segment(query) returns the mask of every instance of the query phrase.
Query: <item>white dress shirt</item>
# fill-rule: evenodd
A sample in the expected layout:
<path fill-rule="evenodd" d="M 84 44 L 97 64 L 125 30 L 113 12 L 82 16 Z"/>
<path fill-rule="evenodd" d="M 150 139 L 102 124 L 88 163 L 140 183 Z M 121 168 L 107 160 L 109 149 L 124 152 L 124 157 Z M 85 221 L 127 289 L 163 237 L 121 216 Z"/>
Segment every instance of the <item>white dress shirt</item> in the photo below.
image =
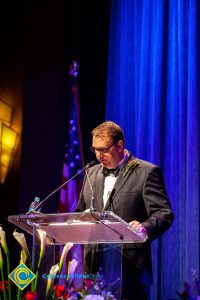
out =
<path fill-rule="evenodd" d="M 104 208 L 110 195 L 112 191 L 116 181 L 119 174 L 119 172 L 117 176 L 113 175 L 115 174 L 110 174 L 110 175 L 105 177 L 104 185 L 103 200 L 103 206 Z M 125 154 L 123 158 L 119 163 L 119 164 L 117 165 L 120 169 L 128 158 L 129 156 L 129 155 L 128 151 L 125 148 Z"/>

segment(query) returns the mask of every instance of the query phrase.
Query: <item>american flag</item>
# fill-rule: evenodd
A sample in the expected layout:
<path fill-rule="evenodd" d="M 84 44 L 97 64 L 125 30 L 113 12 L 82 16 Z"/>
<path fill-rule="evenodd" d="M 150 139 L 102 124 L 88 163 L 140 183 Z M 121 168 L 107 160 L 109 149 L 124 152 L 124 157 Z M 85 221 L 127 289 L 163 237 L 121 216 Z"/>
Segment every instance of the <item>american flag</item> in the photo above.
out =
<path fill-rule="evenodd" d="M 61 189 L 59 203 L 58 208 L 58 212 L 73 212 L 76 207 L 81 189 L 83 180 L 83 173 L 79 171 L 81 171 L 84 165 L 83 156 L 81 134 L 80 125 L 78 85 L 77 77 L 78 75 L 78 65 L 76 61 L 73 61 L 70 70 L 70 88 L 68 106 L 68 117 L 66 143 L 65 155 L 64 159 L 63 168 L 62 182 L 65 182 L 71 178 L 79 172 L 81 173 L 79 174 Z M 76 268 L 75 273 L 83 274 L 83 268 L 82 247 L 79 245 L 74 245 L 71 251 L 70 255 L 70 259 L 74 258 L 78 261 L 78 265 Z M 72 283 L 75 287 L 79 287 L 83 281 L 80 279 L 75 279 Z M 67 268 L 62 271 L 67 273 Z"/>
<path fill-rule="evenodd" d="M 69 120 L 67 126 L 66 146 L 65 153 L 63 168 L 63 173 L 62 182 L 65 182 L 77 173 L 83 168 L 83 156 L 81 136 L 80 123 L 79 109 L 78 88 L 77 75 L 78 77 L 78 70 L 77 72 L 78 65 L 74 60 L 70 70 L 70 84 L 71 88 L 68 106 L 69 116 Z M 60 199 L 59 203 L 58 212 L 73 212 L 76 207 L 82 184 L 83 178 L 83 174 L 81 173 L 72 180 L 61 189 L 60 195 Z"/>

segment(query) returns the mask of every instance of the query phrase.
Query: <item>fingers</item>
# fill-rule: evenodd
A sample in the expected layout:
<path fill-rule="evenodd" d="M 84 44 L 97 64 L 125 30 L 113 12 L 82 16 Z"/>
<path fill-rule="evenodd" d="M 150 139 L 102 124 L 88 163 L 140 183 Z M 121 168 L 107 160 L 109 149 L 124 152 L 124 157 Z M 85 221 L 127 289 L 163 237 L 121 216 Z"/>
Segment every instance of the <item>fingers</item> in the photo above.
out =
<path fill-rule="evenodd" d="M 139 222 L 135 220 L 134 220 L 129 223 L 129 224 L 140 232 L 146 234 L 147 234 L 147 232 L 144 226 Z"/>
<path fill-rule="evenodd" d="M 141 223 L 135 220 L 134 220 L 129 223 L 129 224 L 135 228 L 137 228 Z"/>

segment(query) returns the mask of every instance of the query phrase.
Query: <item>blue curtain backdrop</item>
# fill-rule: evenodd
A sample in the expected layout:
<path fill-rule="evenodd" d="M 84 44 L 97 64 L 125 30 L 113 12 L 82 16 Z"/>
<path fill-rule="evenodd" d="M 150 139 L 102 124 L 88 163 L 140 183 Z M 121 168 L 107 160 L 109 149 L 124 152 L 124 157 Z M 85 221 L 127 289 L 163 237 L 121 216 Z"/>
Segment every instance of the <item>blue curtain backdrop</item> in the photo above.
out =
<path fill-rule="evenodd" d="M 179 299 L 175 291 L 182 291 L 184 280 L 192 281 L 191 267 L 199 271 L 200 232 L 199 228 L 200 210 L 199 202 L 200 198 L 200 154 L 200 84 L 199 80 L 200 68 L 199 58 L 200 48 L 200 20 L 199 16 L 200 6 L 198 0 L 171 0 L 167 1 L 163 0 L 112 0 L 111 5 L 111 12 L 109 46 L 107 87 L 106 120 L 112 119 L 123 127 L 126 135 L 127 146 L 136 156 L 160 165 L 165 177 L 166 186 L 175 215 L 175 221 L 171 229 L 152 245 L 154 276 L 154 283 L 151 293 L 151 300 Z"/>

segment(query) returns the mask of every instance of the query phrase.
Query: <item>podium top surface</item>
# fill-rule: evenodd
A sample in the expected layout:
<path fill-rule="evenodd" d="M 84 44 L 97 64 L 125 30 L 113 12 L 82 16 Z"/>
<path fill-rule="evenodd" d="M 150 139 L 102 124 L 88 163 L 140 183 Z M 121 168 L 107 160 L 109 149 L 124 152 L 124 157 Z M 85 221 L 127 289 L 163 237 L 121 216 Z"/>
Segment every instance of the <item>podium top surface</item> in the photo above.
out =
<path fill-rule="evenodd" d="M 23 214 L 11 216 L 8 217 L 8 221 L 14 224 L 18 227 L 33 235 L 34 228 L 44 230 L 49 238 L 50 244 L 58 245 L 62 245 L 68 242 L 72 242 L 75 244 L 83 244 L 106 243 L 142 243 L 147 240 L 147 236 L 135 229 L 115 214 L 109 211 L 102 212 L 104 213 L 92 212 L 70 213 L 42 214 L 37 212 L 33 212 L 29 214 Z"/>

